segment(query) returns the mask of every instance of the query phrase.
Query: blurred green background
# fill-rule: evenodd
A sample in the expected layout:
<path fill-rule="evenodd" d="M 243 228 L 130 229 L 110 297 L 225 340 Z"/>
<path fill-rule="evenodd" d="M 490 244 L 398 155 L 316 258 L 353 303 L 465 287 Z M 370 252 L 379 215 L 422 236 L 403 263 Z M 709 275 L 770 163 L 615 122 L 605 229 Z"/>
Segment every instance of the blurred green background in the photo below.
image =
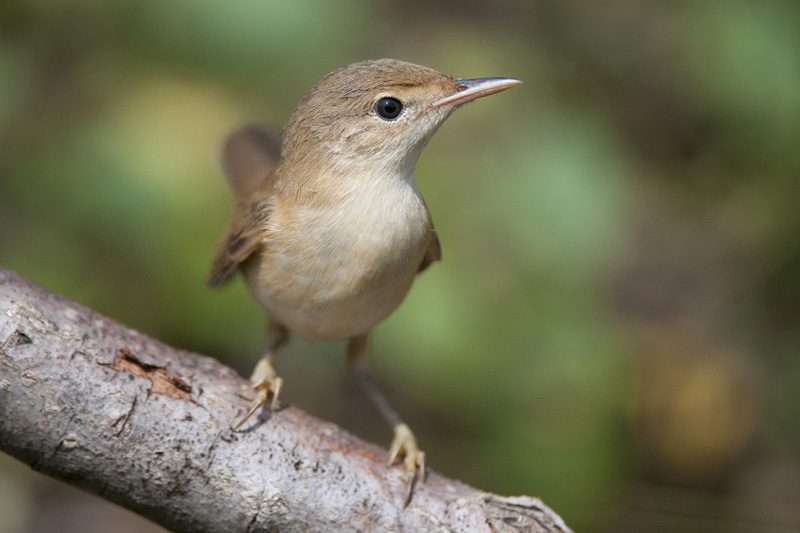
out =
<path fill-rule="evenodd" d="M 435 136 L 417 166 L 417 181 L 434 216 L 445 259 L 421 277 L 402 307 L 375 331 L 373 371 L 416 433 L 433 469 L 490 491 L 541 496 L 578 531 L 793 531 L 800 528 L 800 46 L 800 2 L 732 0 L 697 2 L 541 0 L 447 1 L 174 1 L 6 0 L 0 3 L 0 265 L 168 343 L 218 357 L 247 376 L 264 348 L 265 314 L 249 297 L 240 278 L 217 292 L 204 287 L 205 274 L 233 203 L 214 158 L 224 134 L 246 121 L 282 126 L 304 92 L 331 70 L 362 59 L 393 56 L 462 77 L 511 76 L 525 84 L 461 110 Z M 99 500 L 40 477 L 7 457 L 0 457 L 0 533 L 38 531 L 159 531 L 157 527 Z M 283 399 L 386 447 L 392 434 L 346 372 L 342 343 L 309 343 L 296 338 L 276 361 L 286 384 Z"/>

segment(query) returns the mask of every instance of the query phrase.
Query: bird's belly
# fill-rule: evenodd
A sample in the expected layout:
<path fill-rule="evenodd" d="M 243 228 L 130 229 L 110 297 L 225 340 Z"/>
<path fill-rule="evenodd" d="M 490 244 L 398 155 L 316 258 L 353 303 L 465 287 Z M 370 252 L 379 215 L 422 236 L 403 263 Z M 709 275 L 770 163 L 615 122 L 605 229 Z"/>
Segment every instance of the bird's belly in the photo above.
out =
<path fill-rule="evenodd" d="M 287 260 L 285 255 L 264 253 L 257 265 L 248 265 L 244 270 L 246 280 L 256 300 L 269 311 L 272 316 L 295 333 L 311 340 L 331 340 L 347 338 L 368 332 L 394 310 L 407 295 L 425 251 L 420 247 L 402 258 L 372 258 L 370 268 L 364 268 L 364 263 L 356 261 L 332 264 L 323 257 L 307 257 L 303 260 Z"/>
<path fill-rule="evenodd" d="M 336 193 L 342 195 L 341 201 L 319 204 L 276 204 L 262 251 L 244 265 L 244 274 L 253 295 L 275 318 L 297 334 L 313 340 L 342 339 L 366 333 L 387 316 L 401 303 L 408 291 L 434 235 L 429 214 L 411 179 L 400 179 L 395 176 L 368 176 L 368 180 L 357 181 L 352 177 Z"/>
<path fill-rule="evenodd" d="M 432 238 L 432 228 L 425 204 L 412 192 L 406 197 L 377 211 L 359 205 L 341 206 L 333 212 L 308 211 L 294 212 L 290 223 L 277 226 L 265 242 L 263 250 L 244 265 L 243 272 L 254 298 L 270 312 L 272 316 L 298 335 L 314 340 L 342 339 L 366 333 L 391 313 L 402 301 L 408 292 Z"/>

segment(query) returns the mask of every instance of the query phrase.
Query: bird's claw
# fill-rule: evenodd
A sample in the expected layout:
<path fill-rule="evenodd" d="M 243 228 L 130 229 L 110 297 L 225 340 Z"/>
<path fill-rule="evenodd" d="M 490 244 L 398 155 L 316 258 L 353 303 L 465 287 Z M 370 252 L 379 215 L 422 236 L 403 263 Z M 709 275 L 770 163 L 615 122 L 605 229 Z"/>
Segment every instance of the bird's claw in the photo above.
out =
<path fill-rule="evenodd" d="M 407 494 L 404 503 L 404 509 L 410 503 L 413 493 L 413 489 L 418 481 L 425 483 L 425 453 L 419 449 L 416 439 L 407 424 L 400 424 L 395 427 L 395 436 L 389 451 L 389 465 L 393 465 L 398 459 L 402 458 L 405 465 L 406 472 Z"/>
<path fill-rule="evenodd" d="M 252 383 L 242 392 L 256 390 L 256 396 L 253 400 L 250 408 L 241 420 L 233 426 L 234 431 L 238 429 L 260 408 L 266 404 L 270 395 L 272 395 L 272 400 L 269 407 L 271 414 L 277 408 L 279 396 L 283 386 L 283 379 L 278 376 L 267 359 L 262 359 L 256 367 L 251 378 Z M 244 396 L 241 392 L 239 396 Z"/>

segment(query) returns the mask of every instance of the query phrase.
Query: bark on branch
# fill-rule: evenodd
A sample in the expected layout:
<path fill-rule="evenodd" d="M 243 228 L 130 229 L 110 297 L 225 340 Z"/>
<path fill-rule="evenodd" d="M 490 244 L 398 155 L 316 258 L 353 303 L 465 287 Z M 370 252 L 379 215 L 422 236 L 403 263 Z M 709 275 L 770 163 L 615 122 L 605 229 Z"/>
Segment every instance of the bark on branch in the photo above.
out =
<path fill-rule="evenodd" d="M 322 531 L 570 531 L 561 519 L 536 497 L 504 497 L 483 492 L 431 472 L 426 484 L 418 484 L 410 506 L 403 510 L 404 488 L 401 468 L 386 468 L 387 452 L 290 406 L 262 418 L 248 430 L 233 432 L 228 425 L 248 404 L 236 395 L 245 382 L 234 371 L 209 357 L 178 350 L 130 329 L 0 268 L 0 448 L 41 472 L 80 487 L 134 511 L 176 532 Z"/>

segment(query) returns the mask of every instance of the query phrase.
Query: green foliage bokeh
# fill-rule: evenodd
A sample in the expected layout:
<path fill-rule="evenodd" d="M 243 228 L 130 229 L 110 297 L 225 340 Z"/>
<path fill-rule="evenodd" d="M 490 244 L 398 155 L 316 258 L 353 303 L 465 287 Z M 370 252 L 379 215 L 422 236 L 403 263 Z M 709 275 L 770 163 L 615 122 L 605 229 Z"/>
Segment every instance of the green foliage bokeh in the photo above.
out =
<path fill-rule="evenodd" d="M 800 299 L 800 149 L 800 7 L 794 2 L 608 3 L 506 0 L 498 2 L 238 1 L 117 2 L 18 0 L 0 4 L 0 265 L 171 344 L 219 357 L 247 374 L 263 348 L 265 316 L 238 279 L 218 292 L 202 283 L 232 202 L 216 163 L 216 150 L 226 133 L 246 121 L 281 127 L 304 92 L 330 70 L 366 58 L 396 57 L 463 77 L 512 76 L 525 84 L 459 110 L 441 129 L 418 163 L 416 177 L 439 230 L 445 260 L 420 277 L 406 303 L 375 332 L 373 361 L 376 374 L 416 431 L 432 468 L 490 491 L 539 495 L 577 530 L 602 530 L 624 511 L 631 484 L 654 475 L 636 448 L 641 399 L 649 384 L 637 370 L 642 340 L 654 329 L 682 332 L 689 322 L 703 339 L 727 339 L 711 352 L 742 354 L 720 360 L 744 359 L 764 379 L 757 397 L 761 435 L 747 437 L 765 450 L 795 446 L 800 438 L 797 410 Z M 313 344 L 296 340 L 276 362 L 287 382 L 284 399 L 387 445 L 391 433 L 346 376 L 341 343 Z M 736 472 L 731 458 L 718 477 Z"/>

